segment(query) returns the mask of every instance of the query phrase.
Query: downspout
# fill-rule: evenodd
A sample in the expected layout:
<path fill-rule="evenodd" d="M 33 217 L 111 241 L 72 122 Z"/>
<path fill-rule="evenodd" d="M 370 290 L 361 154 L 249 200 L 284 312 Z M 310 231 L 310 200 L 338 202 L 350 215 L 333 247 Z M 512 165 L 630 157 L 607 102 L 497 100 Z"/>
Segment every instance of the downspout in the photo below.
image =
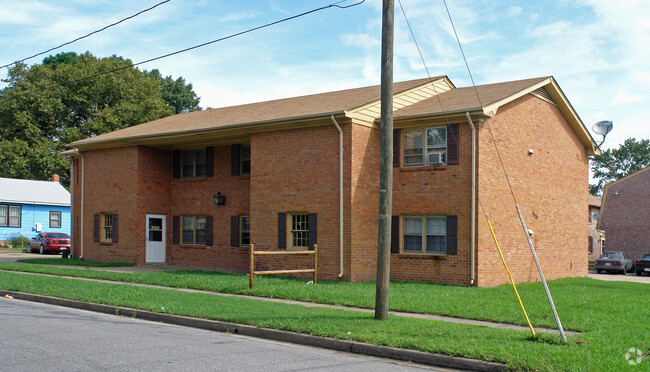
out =
<path fill-rule="evenodd" d="M 74 158 L 70 157 L 71 164 L 70 171 L 70 182 L 71 196 L 70 205 L 71 209 L 70 218 L 70 228 L 71 226 L 70 233 L 71 231 L 70 238 L 71 242 L 70 247 L 70 257 L 74 257 L 74 246 L 75 242 L 74 237 L 74 229 L 75 225 L 74 220 L 75 203 L 74 205 L 75 194 L 74 181 L 75 183 L 74 174 Z"/>
<path fill-rule="evenodd" d="M 84 193 L 85 167 L 85 161 L 83 153 L 80 153 L 81 157 L 81 187 L 80 194 L 81 192 L 80 204 L 81 202 L 80 209 L 80 255 L 79 259 L 83 259 L 84 253 L 84 241 L 83 237 L 84 229 L 84 198 L 85 194 Z"/>
<path fill-rule="evenodd" d="M 471 239 L 470 243 L 471 247 L 471 268 L 470 285 L 474 285 L 475 279 L 475 266 L 476 246 L 475 242 L 476 228 L 476 138 L 475 127 L 471 119 L 469 112 L 466 112 L 466 116 L 472 132 L 472 154 L 471 167 L 472 171 L 471 178 Z"/>
<path fill-rule="evenodd" d="M 335 119 L 334 115 L 331 115 L 331 119 L 339 133 L 339 223 L 339 271 L 338 278 L 342 278 L 344 273 L 343 252 L 343 229 L 344 225 L 343 192 L 343 133 L 339 125 Z"/>

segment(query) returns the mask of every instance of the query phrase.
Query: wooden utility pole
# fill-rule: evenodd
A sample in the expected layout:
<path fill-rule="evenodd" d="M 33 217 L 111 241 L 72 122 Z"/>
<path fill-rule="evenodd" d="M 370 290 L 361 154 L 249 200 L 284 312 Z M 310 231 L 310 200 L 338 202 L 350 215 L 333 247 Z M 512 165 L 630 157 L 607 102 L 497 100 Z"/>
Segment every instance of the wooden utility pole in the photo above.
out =
<path fill-rule="evenodd" d="M 390 267 L 391 224 L 392 206 L 393 160 L 393 45 L 394 23 L 394 0 L 383 0 L 381 63 L 381 136 L 380 159 L 380 193 L 378 238 L 375 319 L 384 320 L 388 318 Z"/>

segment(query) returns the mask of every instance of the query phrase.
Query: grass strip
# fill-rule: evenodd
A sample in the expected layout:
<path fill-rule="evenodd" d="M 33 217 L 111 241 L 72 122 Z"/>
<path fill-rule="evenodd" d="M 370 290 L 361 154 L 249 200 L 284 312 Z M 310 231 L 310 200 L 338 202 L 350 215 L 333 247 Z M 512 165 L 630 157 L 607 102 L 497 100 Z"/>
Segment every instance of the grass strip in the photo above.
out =
<path fill-rule="evenodd" d="M 82 260 L 74 258 L 65 259 L 59 258 L 35 258 L 31 259 L 21 259 L 16 262 L 24 263 L 46 265 L 60 265 L 73 266 L 96 267 L 130 267 L 135 265 L 133 263 L 119 262 L 104 262 L 90 261 Z"/>
<path fill-rule="evenodd" d="M 248 289 L 248 276 L 196 270 L 186 271 L 147 272 L 128 273 L 86 269 L 66 268 L 19 264 L 0 263 L 0 269 L 21 271 L 156 285 L 179 288 L 188 288 L 217 292 L 279 298 L 348 306 L 374 308 L 375 283 L 371 282 L 362 283 L 319 281 L 317 285 L 306 285 L 307 281 L 293 278 L 265 276 L 256 277 L 254 290 Z M 390 310 L 442 315 L 514 324 L 526 325 L 511 287 L 507 285 L 491 288 L 465 287 L 433 284 L 429 283 L 393 282 L 390 288 Z M 603 320 L 608 320 L 618 315 L 627 319 L 646 319 L 650 301 L 650 292 L 647 284 L 599 281 L 587 278 L 569 278 L 551 281 L 548 284 L 565 329 L 583 332 L 601 328 Z M 557 328 L 541 283 L 522 283 L 517 285 L 523 302 L 534 326 Z M 626 322 L 628 327 L 639 327 L 632 322 Z M 648 330 L 647 321 L 640 326 Z"/>
<path fill-rule="evenodd" d="M 612 328 L 600 329 L 580 336 L 585 343 L 560 344 L 559 337 L 541 334 L 539 340 L 531 340 L 526 332 L 419 319 L 404 318 L 391 316 L 388 321 L 375 321 L 371 314 L 334 309 L 314 308 L 242 298 L 234 298 L 202 293 L 191 293 L 162 289 L 83 281 L 75 279 L 26 275 L 18 273 L 0 272 L 0 286 L 4 289 L 45 295 L 76 300 L 224 321 L 377 344 L 507 363 L 511 369 L 548 371 L 561 370 L 620 370 L 628 366 L 624 356 L 625 350 L 635 344 L 626 338 L 648 336 L 638 331 L 627 330 L 623 349 L 611 337 Z"/>

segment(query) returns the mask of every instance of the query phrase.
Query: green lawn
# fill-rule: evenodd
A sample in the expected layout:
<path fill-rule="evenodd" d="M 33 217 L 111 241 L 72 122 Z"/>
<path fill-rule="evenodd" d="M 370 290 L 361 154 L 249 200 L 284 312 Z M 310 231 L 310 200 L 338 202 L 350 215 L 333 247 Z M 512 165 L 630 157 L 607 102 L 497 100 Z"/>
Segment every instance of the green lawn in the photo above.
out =
<path fill-rule="evenodd" d="M 82 260 L 74 258 L 65 259 L 59 258 L 44 258 L 22 259 L 18 260 L 18 262 L 25 263 L 47 265 L 64 265 L 73 266 L 96 267 L 129 267 L 135 265 L 131 263 L 117 262 L 101 262 Z"/>
<path fill-rule="evenodd" d="M 21 252 L 25 251 L 25 248 L 18 247 L 16 248 L 10 248 L 2 247 L 4 248 L 0 248 L 0 252 Z"/>
<path fill-rule="evenodd" d="M 626 366 L 624 355 L 627 349 L 635 347 L 645 351 L 650 349 L 650 326 L 647 321 L 650 307 L 650 287 L 646 284 L 598 281 L 586 278 L 565 279 L 548 282 L 565 329 L 583 331 L 581 335 L 569 337 L 569 344 L 562 345 L 558 336 L 538 333 L 541 339 L 530 341 L 528 332 L 524 332 L 393 317 L 387 322 L 373 321 L 372 315 L 326 309 L 308 309 L 301 306 L 268 303 L 254 300 L 224 298 L 206 294 L 180 293 L 162 289 L 125 287 L 119 284 L 91 283 L 63 278 L 47 278 L 10 273 L 0 273 L 0 288 L 158 311 L 196 316 L 376 343 L 509 363 L 512 368 L 543 370 L 619 370 Z M 306 280 L 272 277 L 257 277 L 254 290 L 248 289 L 248 277 L 201 271 L 188 271 L 125 273 L 19 264 L 0 264 L 0 269 L 27 271 L 208 290 L 213 291 L 367 307 L 374 307 L 374 283 L 321 282 L 309 286 Z M 449 286 L 419 283 L 391 283 L 390 308 L 396 310 L 446 315 L 519 324 L 525 324 L 510 286 L 483 288 Z M 534 326 L 556 327 L 541 283 L 526 283 L 517 286 Z M 650 360 L 645 360 L 640 367 L 650 371 Z M 585 343 L 575 343 L 579 338 Z"/>

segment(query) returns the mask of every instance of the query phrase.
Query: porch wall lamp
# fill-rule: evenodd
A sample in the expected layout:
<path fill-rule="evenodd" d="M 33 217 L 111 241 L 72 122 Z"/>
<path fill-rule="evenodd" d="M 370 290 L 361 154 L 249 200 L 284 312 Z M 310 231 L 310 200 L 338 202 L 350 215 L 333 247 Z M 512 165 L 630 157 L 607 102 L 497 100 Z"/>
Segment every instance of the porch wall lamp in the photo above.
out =
<path fill-rule="evenodd" d="M 212 197 L 216 205 L 225 205 L 226 198 L 222 193 L 221 195 L 220 191 Z"/>

